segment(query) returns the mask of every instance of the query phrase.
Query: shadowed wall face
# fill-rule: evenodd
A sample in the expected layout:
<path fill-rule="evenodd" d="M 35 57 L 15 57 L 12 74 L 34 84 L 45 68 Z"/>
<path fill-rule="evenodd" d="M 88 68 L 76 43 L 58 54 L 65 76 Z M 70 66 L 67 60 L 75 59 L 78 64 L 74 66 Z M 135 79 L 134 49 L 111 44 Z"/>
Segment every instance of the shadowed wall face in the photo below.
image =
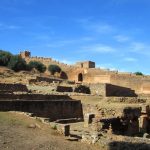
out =
<path fill-rule="evenodd" d="M 77 118 L 83 118 L 82 109 L 82 105 L 80 101 L 71 100 L 65 101 L 61 100 L 47 101 L 41 100 L 43 101 L 8 101 L 4 100 L 6 101 L 0 101 L 0 111 L 17 111 L 33 113 L 34 115 L 39 117 L 50 118 L 51 121 L 59 119 Z"/>

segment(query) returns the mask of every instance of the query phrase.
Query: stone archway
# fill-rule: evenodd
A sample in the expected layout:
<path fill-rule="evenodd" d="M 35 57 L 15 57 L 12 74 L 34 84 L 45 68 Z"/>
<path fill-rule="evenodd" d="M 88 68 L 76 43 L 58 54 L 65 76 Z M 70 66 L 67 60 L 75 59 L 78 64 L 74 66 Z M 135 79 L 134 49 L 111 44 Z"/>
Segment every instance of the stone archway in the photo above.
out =
<path fill-rule="evenodd" d="M 80 73 L 78 75 L 78 82 L 82 82 L 83 80 L 83 75 L 84 74 Z"/>

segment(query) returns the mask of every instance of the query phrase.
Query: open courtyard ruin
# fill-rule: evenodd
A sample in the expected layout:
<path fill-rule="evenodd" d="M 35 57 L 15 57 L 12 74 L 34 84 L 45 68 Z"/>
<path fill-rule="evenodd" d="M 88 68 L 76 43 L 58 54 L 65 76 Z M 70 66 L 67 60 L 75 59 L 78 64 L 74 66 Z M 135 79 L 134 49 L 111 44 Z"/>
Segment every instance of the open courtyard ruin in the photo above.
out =
<path fill-rule="evenodd" d="M 24 51 L 19 54 L 28 64 L 31 61 L 37 61 L 43 63 L 48 68 L 49 64 L 57 65 L 61 68 L 61 72 L 51 75 L 47 69 L 44 73 L 40 73 L 36 70 L 15 72 L 5 67 L 0 67 L 0 112 L 10 112 L 25 115 L 34 119 L 38 119 L 43 123 L 56 130 L 60 135 L 64 135 L 71 141 L 76 141 L 89 144 L 96 148 L 95 145 L 102 149 L 107 149 L 111 150 L 120 149 L 150 149 L 150 76 L 138 75 L 131 73 L 123 73 L 116 71 L 105 70 L 100 68 L 95 68 L 95 62 L 90 61 L 78 62 L 74 65 L 69 65 L 56 61 L 51 58 L 31 57 L 31 53 L 28 51 Z M 36 125 L 32 124 L 30 128 L 36 128 Z"/>

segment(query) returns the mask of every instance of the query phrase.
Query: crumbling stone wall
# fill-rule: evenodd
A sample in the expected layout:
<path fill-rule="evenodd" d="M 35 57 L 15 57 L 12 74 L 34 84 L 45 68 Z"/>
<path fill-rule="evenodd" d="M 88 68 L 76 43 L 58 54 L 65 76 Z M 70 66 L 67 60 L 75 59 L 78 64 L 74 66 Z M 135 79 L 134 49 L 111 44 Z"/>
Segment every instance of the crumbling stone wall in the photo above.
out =
<path fill-rule="evenodd" d="M 74 65 L 80 68 L 95 68 L 95 62 L 89 61 L 86 61 L 82 62 L 78 62 Z"/>
<path fill-rule="evenodd" d="M 67 78 L 69 80 L 77 82 L 90 83 L 106 83 L 113 84 L 118 86 L 122 86 L 128 88 L 130 88 L 135 91 L 136 94 L 142 94 L 140 93 L 150 94 L 150 76 L 137 76 L 133 74 L 129 73 L 119 73 L 118 71 L 114 71 L 106 70 L 98 68 L 90 68 L 89 64 L 91 64 L 88 62 L 84 65 L 89 67 L 82 67 L 82 65 L 80 62 L 80 66 L 76 65 L 69 65 L 56 61 L 51 58 L 35 57 L 30 57 L 30 55 L 29 53 L 23 54 L 23 52 L 21 56 L 24 57 L 27 62 L 27 63 L 31 61 L 39 61 L 43 63 L 48 67 L 48 65 L 53 64 L 59 65 L 63 71 L 64 71 Z M 82 75 L 82 80 L 79 80 L 79 74 Z M 47 72 L 48 74 L 48 71 Z"/>
<path fill-rule="evenodd" d="M 24 101 L 26 100 L 20 101 L 17 100 L 13 101 L 0 101 L 0 111 L 16 111 L 32 113 L 36 116 L 39 117 L 50 118 L 51 122 L 52 121 L 59 119 L 77 118 L 83 118 L 82 109 L 82 105 L 80 101 L 74 100 L 69 101 L 61 100 L 54 100 L 48 101 L 44 100 L 36 101 Z"/>
<path fill-rule="evenodd" d="M 99 83 L 97 84 L 89 84 L 90 90 L 91 90 L 91 94 L 94 94 L 104 96 L 113 96 L 120 97 L 124 96 L 127 97 L 131 97 L 136 96 L 135 91 L 130 89 L 130 88 L 123 87 L 115 85 L 109 84 Z"/>
<path fill-rule="evenodd" d="M 53 78 L 49 77 L 51 78 L 45 77 L 41 77 L 37 76 L 36 79 L 31 79 L 29 80 L 29 84 L 35 83 L 38 82 L 46 82 L 51 83 L 56 82 L 61 83 L 63 81 L 60 79 Z"/>
<path fill-rule="evenodd" d="M 146 103 L 149 99 L 150 98 L 144 98 L 140 97 L 142 98 L 138 97 L 105 97 L 105 99 L 107 102 L 116 103 L 129 103 L 127 104 L 131 103 L 130 104 L 142 103 Z"/>
<path fill-rule="evenodd" d="M 72 87 L 62 86 L 57 86 L 56 91 L 59 92 L 73 92 L 73 88 Z"/>
<path fill-rule="evenodd" d="M 133 97 L 137 96 L 135 93 L 135 91 L 130 89 L 131 88 L 121 87 L 123 86 L 118 86 L 110 84 L 106 84 L 106 96 L 112 96 L 121 97 L 119 96 L 123 97 L 121 96 L 128 97 Z"/>
<path fill-rule="evenodd" d="M 145 76 L 146 77 L 142 76 L 138 76 L 131 74 L 133 75 L 121 75 L 117 74 L 115 75 L 111 75 L 111 81 L 110 79 L 111 84 L 112 84 L 125 87 L 130 88 L 133 90 L 135 90 L 135 93 L 139 94 L 142 93 L 146 93 L 144 94 L 150 93 L 150 78 Z"/>
<path fill-rule="evenodd" d="M 3 100 L 27 100 L 31 101 L 38 100 L 47 100 L 51 101 L 52 100 L 57 100 L 55 101 L 60 100 L 71 100 L 71 98 L 69 96 L 65 95 L 49 95 L 35 94 L 0 94 L 0 101 Z"/>
<path fill-rule="evenodd" d="M 28 92 L 28 90 L 26 86 L 27 85 L 19 84 L 10 84 L 0 83 L 0 91 L 3 92 L 1 91 L 10 92 Z"/>
<path fill-rule="evenodd" d="M 98 83 L 96 84 L 89 84 L 89 89 L 90 87 L 91 94 L 97 95 L 106 96 L 106 84 L 100 83 L 102 84 Z"/>

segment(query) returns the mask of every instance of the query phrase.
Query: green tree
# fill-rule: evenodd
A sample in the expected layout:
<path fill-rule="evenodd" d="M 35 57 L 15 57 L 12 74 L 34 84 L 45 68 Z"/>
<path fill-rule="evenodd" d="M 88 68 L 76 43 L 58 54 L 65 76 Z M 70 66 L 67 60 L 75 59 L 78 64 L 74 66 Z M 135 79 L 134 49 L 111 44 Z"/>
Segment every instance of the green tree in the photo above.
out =
<path fill-rule="evenodd" d="M 140 75 L 142 76 L 144 74 L 141 72 L 136 72 L 133 74 Z"/>
<path fill-rule="evenodd" d="M 44 73 L 46 70 L 46 66 L 42 63 L 38 61 L 30 61 L 28 65 L 28 67 L 30 70 L 34 68 L 38 70 L 39 72 Z"/>
<path fill-rule="evenodd" d="M 57 65 L 49 65 L 48 68 L 49 71 L 53 76 L 56 72 L 59 73 L 61 72 L 61 68 Z"/>
<path fill-rule="evenodd" d="M 27 67 L 26 63 L 27 62 L 18 55 L 14 55 L 13 57 L 12 55 L 8 64 L 8 68 L 9 68 L 17 72 L 17 71 L 26 70 L 26 65 Z"/>
<path fill-rule="evenodd" d="M 0 50 L 0 66 L 7 66 L 9 62 L 11 57 L 12 57 L 12 54 L 11 53 L 6 51 Z"/>

